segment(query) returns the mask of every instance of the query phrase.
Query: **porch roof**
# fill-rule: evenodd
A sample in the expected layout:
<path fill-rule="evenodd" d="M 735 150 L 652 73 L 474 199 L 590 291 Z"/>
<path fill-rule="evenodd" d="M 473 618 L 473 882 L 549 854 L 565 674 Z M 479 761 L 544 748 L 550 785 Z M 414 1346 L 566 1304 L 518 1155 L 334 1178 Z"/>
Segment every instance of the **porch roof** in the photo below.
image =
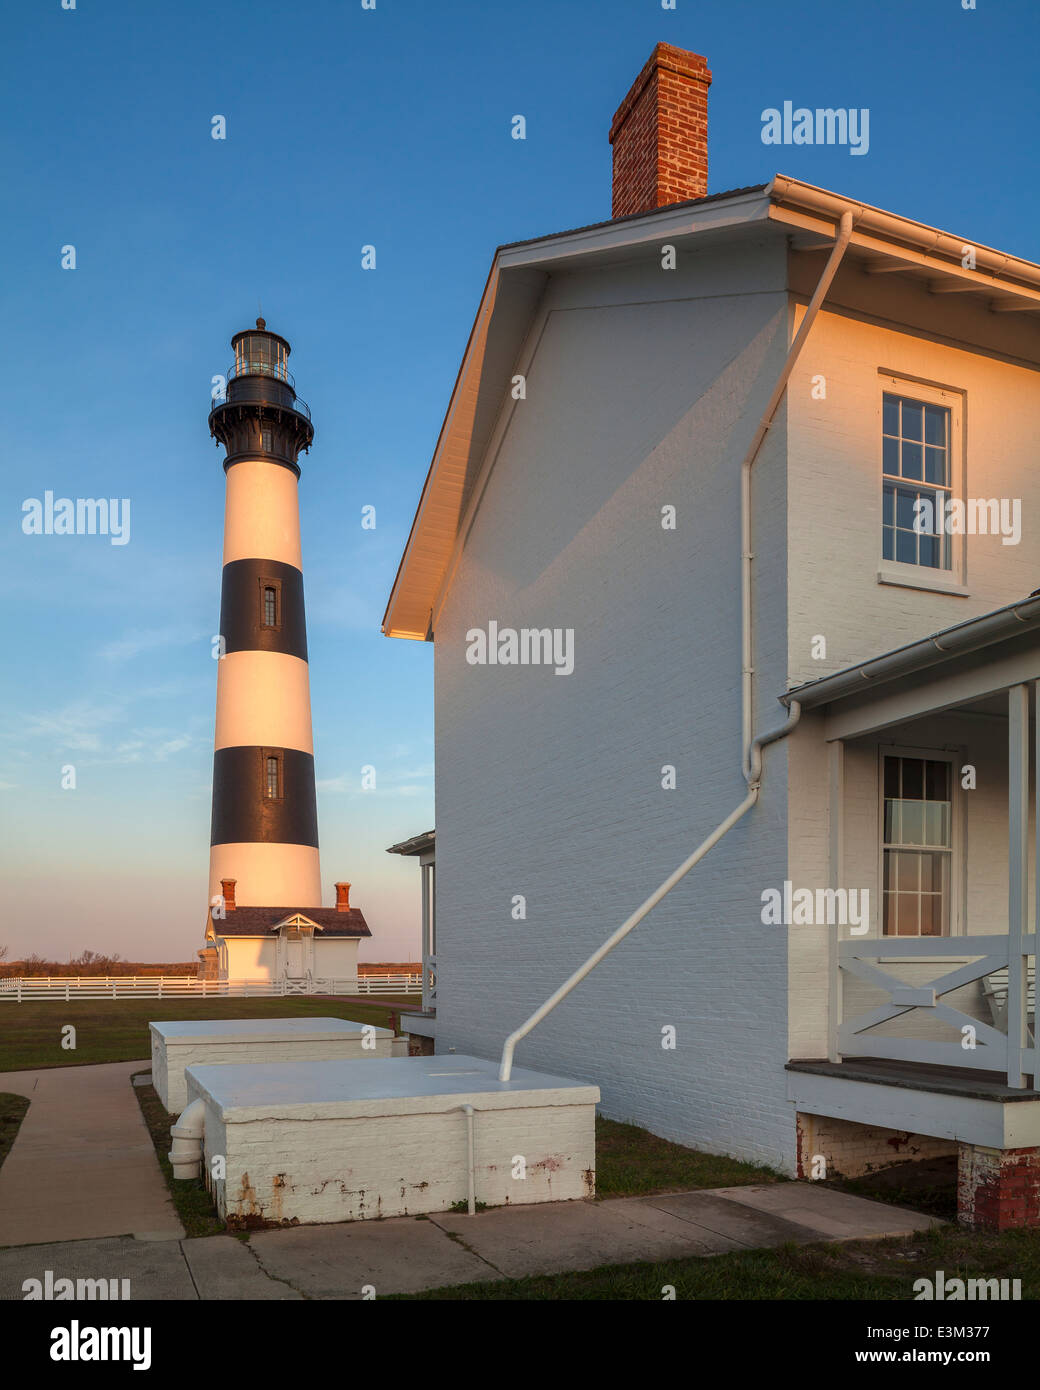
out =
<path fill-rule="evenodd" d="M 797 700 L 804 710 L 830 704 L 848 697 L 868 695 L 878 686 L 955 662 L 959 658 L 1002 643 L 1009 644 L 1015 639 L 1040 633 L 1040 593 L 1038 589 L 1034 594 L 994 611 L 945 628 L 931 635 L 786 691 L 778 698 L 786 706 Z"/>

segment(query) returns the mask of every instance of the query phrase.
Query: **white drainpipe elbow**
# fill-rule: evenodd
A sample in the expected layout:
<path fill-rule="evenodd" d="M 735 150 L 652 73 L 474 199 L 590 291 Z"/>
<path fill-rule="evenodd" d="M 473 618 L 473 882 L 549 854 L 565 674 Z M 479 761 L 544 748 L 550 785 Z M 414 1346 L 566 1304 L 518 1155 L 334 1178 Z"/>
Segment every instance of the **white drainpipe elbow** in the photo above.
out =
<path fill-rule="evenodd" d="M 196 1099 L 187 1106 L 170 1130 L 173 1142 L 169 1157 L 175 1180 L 187 1180 L 198 1177 L 202 1160 L 205 1125 L 205 1102 L 201 1099 Z"/>

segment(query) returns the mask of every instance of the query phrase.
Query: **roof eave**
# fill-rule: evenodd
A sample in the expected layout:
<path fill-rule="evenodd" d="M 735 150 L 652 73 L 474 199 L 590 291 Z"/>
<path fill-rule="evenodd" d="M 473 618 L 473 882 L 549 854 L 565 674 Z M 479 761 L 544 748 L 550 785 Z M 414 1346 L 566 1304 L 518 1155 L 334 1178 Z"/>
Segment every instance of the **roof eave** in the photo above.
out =
<path fill-rule="evenodd" d="M 860 695 L 889 681 L 916 674 L 921 671 L 1029 631 L 1040 632 L 1040 596 L 1031 596 L 1005 607 L 953 626 L 851 667 L 790 689 L 779 697 L 784 706 L 797 701 L 803 710 L 815 708 L 855 695 Z"/>
<path fill-rule="evenodd" d="M 479 466 L 489 418 L 496 415 L 502 391 L 496 393 L 494 410 L 479 395 L 495 319 L 494 357 L 510 365 L 515 362 L 550 271 L 624 259 L 645 244 L 754 223 L 768 224 L 769 202 L 765 186 L 696 200 L 539 239 L 502 246 L 495 253 L 381 625 L 383 635 L 421 641 L 432 639 L 434 618 L 470 496 L 473 473 Z"/>

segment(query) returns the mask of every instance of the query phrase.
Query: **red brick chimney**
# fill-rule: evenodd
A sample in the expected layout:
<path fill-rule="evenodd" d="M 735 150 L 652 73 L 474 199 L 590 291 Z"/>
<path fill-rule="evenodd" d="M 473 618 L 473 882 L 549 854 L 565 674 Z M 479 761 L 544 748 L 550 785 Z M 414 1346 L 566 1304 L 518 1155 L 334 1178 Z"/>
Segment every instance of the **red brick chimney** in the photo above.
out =
<path fill-rule="evenodd" d="M 224 907 L 226 912 L 234 911 L 236 906 L 235 895 L 236 879 L 221 879 L 221 890 L 224 901 Z"/>
<path fill-rule="evenodd" d="M 349 893 L 351 885 L 349 882 L 338 882 L 334 885 L 336 892 L 336 910 L 339 912 L 350 912 Z"/>
<path fill-rule="evenodd" d="M 660 42 L 614 115 L 609 137 L 613 150 L 613 186 L 612 217 L 619 217 L 706 195 L 707 189 L 707 97 L 712 75 L 703 56 Z"/>

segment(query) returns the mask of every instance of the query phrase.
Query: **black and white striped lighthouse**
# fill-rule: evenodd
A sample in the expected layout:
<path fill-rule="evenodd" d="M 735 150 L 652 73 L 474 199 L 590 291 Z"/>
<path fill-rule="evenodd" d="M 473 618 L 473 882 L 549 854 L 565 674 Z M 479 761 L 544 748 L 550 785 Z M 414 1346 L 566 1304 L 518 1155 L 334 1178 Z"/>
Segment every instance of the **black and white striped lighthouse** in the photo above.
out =
<path fill-rule="evenodd" d="M 234 362 L 228 373 L 225 398 L 214 405 L 209 417 L 210 434 L 225 447 L 226 496 L 220 626 L 224 652 L 218 664 L 209 893 L 211 903 L 218 900 L 224 880 L 234 880 L 238 906 L 287 905 L 321 907 L 321 892 L 308 665 L 298 503 L 299 453 L 308 449 L 315 435 L 307 405 L 298 398 L 287 365 L 291 345 L 257 318 L 256 326 L 233 336 Z"/>

